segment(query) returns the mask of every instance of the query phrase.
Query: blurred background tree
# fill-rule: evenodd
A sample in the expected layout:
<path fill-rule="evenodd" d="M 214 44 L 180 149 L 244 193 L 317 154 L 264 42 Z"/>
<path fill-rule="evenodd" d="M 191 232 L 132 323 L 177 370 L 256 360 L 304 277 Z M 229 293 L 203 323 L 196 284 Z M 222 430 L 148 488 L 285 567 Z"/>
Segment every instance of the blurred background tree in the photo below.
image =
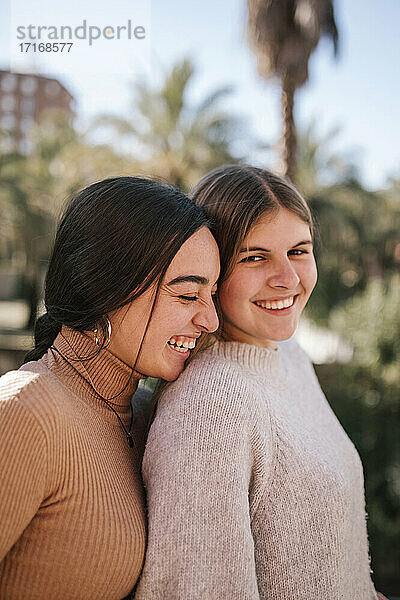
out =
<path fill-rule="evenodd" d="M 316 220 L 318 232 L 316 250 L 320 279 L 309 305 L 314 320 L 322 324 L 328 324 L 330 312 L 336 307 L 364 289 L 370 280 L 376 278 L 384 279 L 398 270 L 399 264 L 396 249 L 399 238 L 400 221 L 398 204 L 389 189 L 384 192 L 366 190 L 358 179 L 357 168 L 343 157 L 326 152 L 326 138 L 318 142 L 316 138 L 312 138 L 313 126 L 299 137 L 297 179 L 297 184 L 307 199 Z M 337 132 L 332 132 L 332 139 Z"/>
<path fill-rule="evenodd" d="M 399 437 L 400 359 L 400 277 L 398 273 L 383 279 L 379 278 L 371 279 L 367 284 L 364 291 L 358 293 L 331 312 L 330 326 L 353 344 L 354 360 L 346 364 L 318 365 L 317 372 L 326 394 L 341 422 L 361 454 L 364 467 L 371 557 L 374 574 L 373 578 L 377 589 L 383 590 L 388 594 L 397 594 L 399 589 L 400 489 L 400 446 Z"/>
<path fill-rule="evenodd" d="M 92 129 L 109 127 L 114 131 L 120 140 L 128 140 L 132 154 L 140 157 L 140 169 L 144 174 L 161 178 L 186 191 L 205 173 L 217 166 L 239 162 L 243 157 L 236 154 L 233 149 L 234 143 L 240 138 L 242 126 L 241 121 L 221 108 L 221 103 L 228 98 L 232 91 L 231 87 L 222 87 L 213 91 L 193 107 L 188 100 L 188 92 L 196 72 L 191 60 L 185 59 L 174 65 L 159 87 L 153 87 L 146 81 L 135 84 L 133 88 L 132 117 L 128 119 L 107 115 L 100 116 L 93 124 Z"/>
<path fill-rule="evenodd" d="M 282 134 L 282 159 L 284 175 L 291 180 L 295 180 L 297 138 L 294 111 L 295 90 L 307 83 L 310 57 L 324 34 L 332 39 L 336 55 L 338 44 L 338 32 L 335 20 L 332 0 L 248 0 L 248 35 L 251 46 L 256 54 L 259 74 L 265 79 L 279 78 L 281 86 L 281 101 L 283 129 Z"/>
<path fill-rule="evenodd" d="M 53 219 L 38 197 L 30 192 L 28 168 L 29 163 L 25 158 L 14 152 L 0 155 L 0 205 L 2 217 L 0 228 L 1 236 L 0 264 L 3 283 L 9 283 L 12 293 L 27 300 L 29 308 L 27 327 L 31 329 L 36 319 L 36 315 L 42 281 L 40 265 L 42 259 L 47 259 L 51 234 L 53 227 Z"/>

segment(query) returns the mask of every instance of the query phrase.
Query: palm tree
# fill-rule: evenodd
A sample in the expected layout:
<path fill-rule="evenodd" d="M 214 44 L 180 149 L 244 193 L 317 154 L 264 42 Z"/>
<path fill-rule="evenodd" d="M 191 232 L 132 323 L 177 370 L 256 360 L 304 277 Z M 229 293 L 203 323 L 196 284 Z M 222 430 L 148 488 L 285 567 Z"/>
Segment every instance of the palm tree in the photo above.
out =
<path fill-rule="evenodd" d="M 282 92 L 282 113 L 283 121 L 282 150 L 285 176 L 292 180 L 295 175 L 296 145 L 296 129 L 294 117 L 294 92 L 308 81 L 308 66 L 310 57 L 322 36 L 326 35 L 332 39 L 336 56 L 337 52 L 338 34 L 334 16 L 333 0 L 248 0 L 248 36 L 252 47 L 257 57 L 259 74 L 266 79 L 277 77 L 280 81 Z"/>
<path fill-rule="evenodd" d="M 117 133 L 120 146 L 122 137 L 128 141 L 131 154 L 140 158 L 140 170 L 147 174 L 160 177 L 185 190 L 192 186 L 205 172 L 221 164 L 238 162 L 240 157 L 234 155 L 230 147 L 239 134 L 239 121 L 219 108 L 219 102 L 231 93 L 231 88 L 225 87 L 215 90 L 196 105 L 189 105 L 187 94 L 195 72 L 193 65 L 189 60 L 183 60 L 173 66 L 160 87 L 154 88 L 146 81 L 134 85 L 133 114 L 129 119 L 106 115 L 98 117 L 94 123 L 93 128 L 109 126 Z"/>

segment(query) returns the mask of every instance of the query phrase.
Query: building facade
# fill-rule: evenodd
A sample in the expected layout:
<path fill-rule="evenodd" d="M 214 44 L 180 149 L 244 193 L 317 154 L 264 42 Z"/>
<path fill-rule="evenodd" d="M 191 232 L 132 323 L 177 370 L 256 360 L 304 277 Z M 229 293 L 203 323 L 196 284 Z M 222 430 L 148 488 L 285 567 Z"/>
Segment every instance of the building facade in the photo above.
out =
<path fill-rule="evenodd" d="M 3 134 L 0 139 L 0 143 L 2 151 L 17 151 L 23 154 L 29 154 L 30 150 L 29 134 L 32 129 L 39 121 L 44 112 L 50 109 L 56 109 L 64 111 L 71 120 L 74 113 L 73 108 L 74 98 L 58 80 L 35 74 L 14 73 L 0 69 L 0 130 Z"/>

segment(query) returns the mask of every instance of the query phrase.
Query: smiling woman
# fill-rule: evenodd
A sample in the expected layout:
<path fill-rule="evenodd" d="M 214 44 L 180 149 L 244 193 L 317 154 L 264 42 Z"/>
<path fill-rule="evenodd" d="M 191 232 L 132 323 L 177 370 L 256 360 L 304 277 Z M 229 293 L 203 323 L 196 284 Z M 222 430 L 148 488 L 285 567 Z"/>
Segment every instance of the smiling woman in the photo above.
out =
<path fill-rule="evenodd" d="M 290 338 L 296 330 L 299 318 L 312 292 L 317 280 L 317 271 L 312 249 L 313 245 L 309 225 L 296 214 L 284 208 L 279 208 L 259 219 L 246 236 L 244 246 L 240 249 L 237 263 L 230 276 L 222 287 L 219 297 L 224 309 L 224 339 L 231 339 L 258 346 L 276 348 L 276 342 Z"/>
<path fill-rule="evenodd" d="M 142 441 L 133 425 L 131 398 L 140 379 L 149 376 L 173 380 L 179 375 L 199 335 L 216 330 L 218 323 L 212 297 L 219 272 L 218 248 L 203 210 L 174 188 L 144 179 L 125 177 L 98 182 L 81 191 L 69 205 L 59 225 L 46 279 L 45 290 L 46 313 L 36 322 L 35 345 L 21 370 L 5 374 L 0 381 L 0 598 L 59 599 L 69 600 L 122 599 L 133 589 L 142 567 L 146 540 L 145 511 L 139 467 Z"/>
<path fill-rule="evenodd" d="M 364 503 L 363 476 L 359 455 L 328 405 L 307 356 L 291 338 L 316 282 L 317 272 L 313 252 L 314 231 L 310 212 L 302 196 L 286 181 L 267 171 L 247 166 L 228 166 L 215 170 L 204 177 L 193 190 L 192 197 L 211 217 L 221 256 L 221 274 L 216 299 L 221 317 L 221 328 L 211 344 L 196 355 L 176 382 L 167 387 L 160 399 L 149 435 L 143 463 L 143 478 L 147 490 L 149 533 L 146 561 L 135 598 L 139 600 L 220 600 L 224 598 L 250 600 L 299 600 L 304 598 L 323 600 L 372 600 L 377 598 L 370 575 Z"/>
<path fill-rule="evenodd" d="M 186 240 L 173 259 L 160 283 L 152 317 L 149 323 L 149 311 L 154 301 L 156 285 L 151 286 L 133 302 L 123 308 L 110 312 L 109 317 L 114 333 L 108 349 L 129 365 L 135 364 L 135 369 L 141 374 L 169 381 L 175 379 L 183 369 L 184 363 L 202 332 L 216 330 L 219 325 L 212 298 L 219 272 L 219 256 L 217 244 L 209 230 L 204 226 Z"/>

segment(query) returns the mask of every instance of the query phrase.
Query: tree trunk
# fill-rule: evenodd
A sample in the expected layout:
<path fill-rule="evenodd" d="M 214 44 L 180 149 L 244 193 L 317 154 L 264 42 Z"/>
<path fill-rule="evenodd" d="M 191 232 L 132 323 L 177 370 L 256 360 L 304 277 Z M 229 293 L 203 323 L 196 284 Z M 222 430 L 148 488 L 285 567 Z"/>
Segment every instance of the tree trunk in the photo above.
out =
<path fill-rule="evenodd" d="M 285 75 L 282 78 L 282 115 L 283 123 L 282 146 L 282 156 L 284 168 L 284 175 L 288 180 L 293 181 L 295 175 L 296 163 L 296 153 L 297 139 L 296 128 L 294 118 L 294 100 L 295 88 L 289 76 Z"/>

